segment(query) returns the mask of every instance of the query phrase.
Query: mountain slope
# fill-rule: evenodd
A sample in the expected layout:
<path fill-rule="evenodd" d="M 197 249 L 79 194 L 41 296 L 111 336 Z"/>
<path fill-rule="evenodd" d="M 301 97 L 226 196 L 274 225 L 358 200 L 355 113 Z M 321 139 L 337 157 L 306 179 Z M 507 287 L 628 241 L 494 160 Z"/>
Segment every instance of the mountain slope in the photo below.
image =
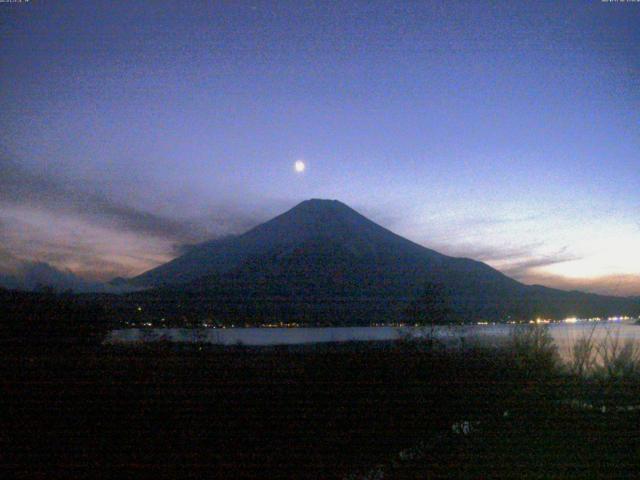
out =
<path fill-rule="evenodd" d="M 207 274 L 227 272 L 237 267 L 249 258 L 265 254 L 275 249 L 294 246 L 309 240 L 320 238 L 327 238 L 344 245 L 351 250 L 361 253 L 388 250 L 401 250 L 416 257 L 428 256 L 438 258 L 444 256 L 407 240 L 381 227 L 340 202 L 325 200 L 307 200 L 292 209 L 256 227 L 241 235 L 204 243 L 192 248 L 188 253 L 156 268 L 142 274 L 132 280 L 135 284 L 145 286 L 155 286 L 185 283 Z"/>
<path fill-rule="evenodd" d="M 538 286 L 525 286 L 483 263 L 467 259 L 449 257 L 411 242 L 377 225 L 340 202 L 323 200 L 309 200 L 240 236 L 207 243 L 193 249 L 187 254 L 136 278 L 137 283 L 163 287 L 135 295 L 135 299 L 169 315 L 174 304 L 181 305 L 181 313 L 190 317 L 214 317 L 226 322 L 265 323 L 282 321 L 313 324 L 365 324 L 395 321 L 451 321 L 525 319 L 534 317 L 601 316 L 637 312 L 637 303 L 627 299 L 556 290 Z"/>

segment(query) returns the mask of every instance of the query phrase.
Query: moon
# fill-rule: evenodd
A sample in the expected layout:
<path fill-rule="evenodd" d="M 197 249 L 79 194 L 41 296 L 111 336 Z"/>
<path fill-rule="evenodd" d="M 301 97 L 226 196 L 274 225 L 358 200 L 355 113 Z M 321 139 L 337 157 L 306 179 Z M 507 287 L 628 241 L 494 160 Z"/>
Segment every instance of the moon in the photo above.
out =
<path fill-rule="evenodd" d="M 303 173 L 306 167 L 305 164 L 302 160 L 297 160 L 294 165 L 294 168 L 297 173 Z"/>

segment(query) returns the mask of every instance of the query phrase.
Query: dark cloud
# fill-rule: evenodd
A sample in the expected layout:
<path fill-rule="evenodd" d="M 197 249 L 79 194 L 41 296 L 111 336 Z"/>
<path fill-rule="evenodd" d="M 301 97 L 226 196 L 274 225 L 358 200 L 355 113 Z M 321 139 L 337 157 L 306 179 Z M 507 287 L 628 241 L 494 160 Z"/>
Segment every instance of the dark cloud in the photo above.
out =
<path fill-rule="evenodd" d="M 71 212 L 113 228 L 122 229 L 142 234 L 173 239 L 177 241 L 194 241 L 206 238 L 207 228 L 192 221 L 186 221 L 167 218 L 126 205 L 114 202 L 102 195 L 78 188 L 63 179 L 51 177 L 44 173 L 33 172 L 19 166 L 5 158 L 0 158 L 0 205 L 11 204 L 56 211 Z"/>
<path fill-rule="evenodd" d="M 541 255 L 536 251 L 545 244 L 539 242 L 515 247 L 500 247 L 486 246 L 482 247 L 468 246 L 462 246 L 456 247 L 455 256 L 462 256 L 485 262 L 501 265 L 499 269 L 506 275 L 518 280 L 525 278 L 537 269 L 557 264 L 581 259 L 581 257 L 571 254 L 566 246 L 551 254 Z"/>
<path fill-rule="evenodd" d="M 11 160 L 3 151 L 0 155 L 0 249 L 0 273 L 11 274 L 24 266 L 24 262 L 42 262 L 65 273 L 65 269 L 72 264 L 74 273 L 103 280 L 106 276 L 134 275 L 178 255 L 193 245 L 226 235 L 240 233 L 265 220 L 260 214 L 249 213 L 241 208 L 228 207 L 210 208 L 208 212 L 193 218 L 177 218 L 147 211 L 134 206 L 115 201 L 103 194 L 91 190 L 92 185 L 75 182 L 58 175 L 53 175 L 45 169 L 28 169 Z"/>
<path fill-rule="evenodd" d="M 609 295 L 622 296 L 640 296 L 640 275 L 630 274 L 614 275 L 610 275 L 591 278 L 571 278 L 558 275 L 534 272 L 530 272 L 522 277 L 521 281 L 528 284 L 537 284 L 565 290 L 576 290 Z"/>
<path fill-rule="evenodd" d="M 471 258 L 475 260 L 486 262 L 493 262 L 516 261 L 523 258 L 530 258 L 535 255 L 536 250 L 544 245 L 542 241 L 519 246 L 499 246 L 479 245 L 467 243 L 455 244 L 432 243 L 429 247 L 451 256 L 460 257 Z"/>
<path fill-rule="evenodd" d="M 568 247 L 564 247 L 553 254 L 541 256 L 532 256 L 531 258 L 521 261 L 517 261 L 506 268 L 502 269 L 503 273 L 516 279 L 524 278 L 536 269 L 570 261 L 580 260 L 581 257 L 568 253 Z"/>

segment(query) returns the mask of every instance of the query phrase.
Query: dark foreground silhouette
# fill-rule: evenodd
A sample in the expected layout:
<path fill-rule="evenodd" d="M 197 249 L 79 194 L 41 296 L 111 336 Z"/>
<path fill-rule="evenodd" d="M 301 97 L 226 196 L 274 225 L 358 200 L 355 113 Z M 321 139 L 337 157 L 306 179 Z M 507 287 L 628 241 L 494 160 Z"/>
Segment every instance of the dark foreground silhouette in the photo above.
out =
<path fill-rule="evenodd" d="M 470 350 L 442 352 L 430 345 L 401 342 L 258 349 L 161 346 L 120 349 L 81 345 L 57 349 L 29 348 L 28 344 L 4 349 L 1 363 L 3 383 L 2 469 L 25 477 L 62 475 L 68 477 L 129 472 L 169 477 L 188 476 L 199 478 L 341 478 L 353 474 L 366 474 L 382 464 L 386 478 L 422 478 L 426 476 L 490 478 L 495 476 L 550 478 L 628 476 L 639 470 L 640 437 L 637 411 L 622 412 L 575 408 L 564 401 L 580 394 L 566 379 L 549 373 L 544 363 L 523 365 L 507 352 Z M 625 404 L 639 395 L 636 387 L 629 388 Z"/>

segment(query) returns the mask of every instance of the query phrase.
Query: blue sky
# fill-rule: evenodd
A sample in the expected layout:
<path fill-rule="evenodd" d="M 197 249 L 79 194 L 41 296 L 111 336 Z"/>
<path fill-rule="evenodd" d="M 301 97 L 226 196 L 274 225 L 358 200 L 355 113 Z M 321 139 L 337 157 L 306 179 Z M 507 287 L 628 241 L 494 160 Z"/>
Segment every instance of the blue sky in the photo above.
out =
<path fill-rule="evenodd" d="M 0 4 L 0 127 L 3 133 L 0 150 L 0 270 L 11 273 L 36 260 L 93 280 L 137 274 L 175 256 L 185 244 L 246 229 L 308 198 L 337 198 L 401 235 L 444 253 L 480 259 L 525 282 L 640 296 L 640 154 L 640 3 L 573 2 L 37 2 Z M 292 166 L 298 158 L 306 161 L 306 172 L 297 175 Z"/>

